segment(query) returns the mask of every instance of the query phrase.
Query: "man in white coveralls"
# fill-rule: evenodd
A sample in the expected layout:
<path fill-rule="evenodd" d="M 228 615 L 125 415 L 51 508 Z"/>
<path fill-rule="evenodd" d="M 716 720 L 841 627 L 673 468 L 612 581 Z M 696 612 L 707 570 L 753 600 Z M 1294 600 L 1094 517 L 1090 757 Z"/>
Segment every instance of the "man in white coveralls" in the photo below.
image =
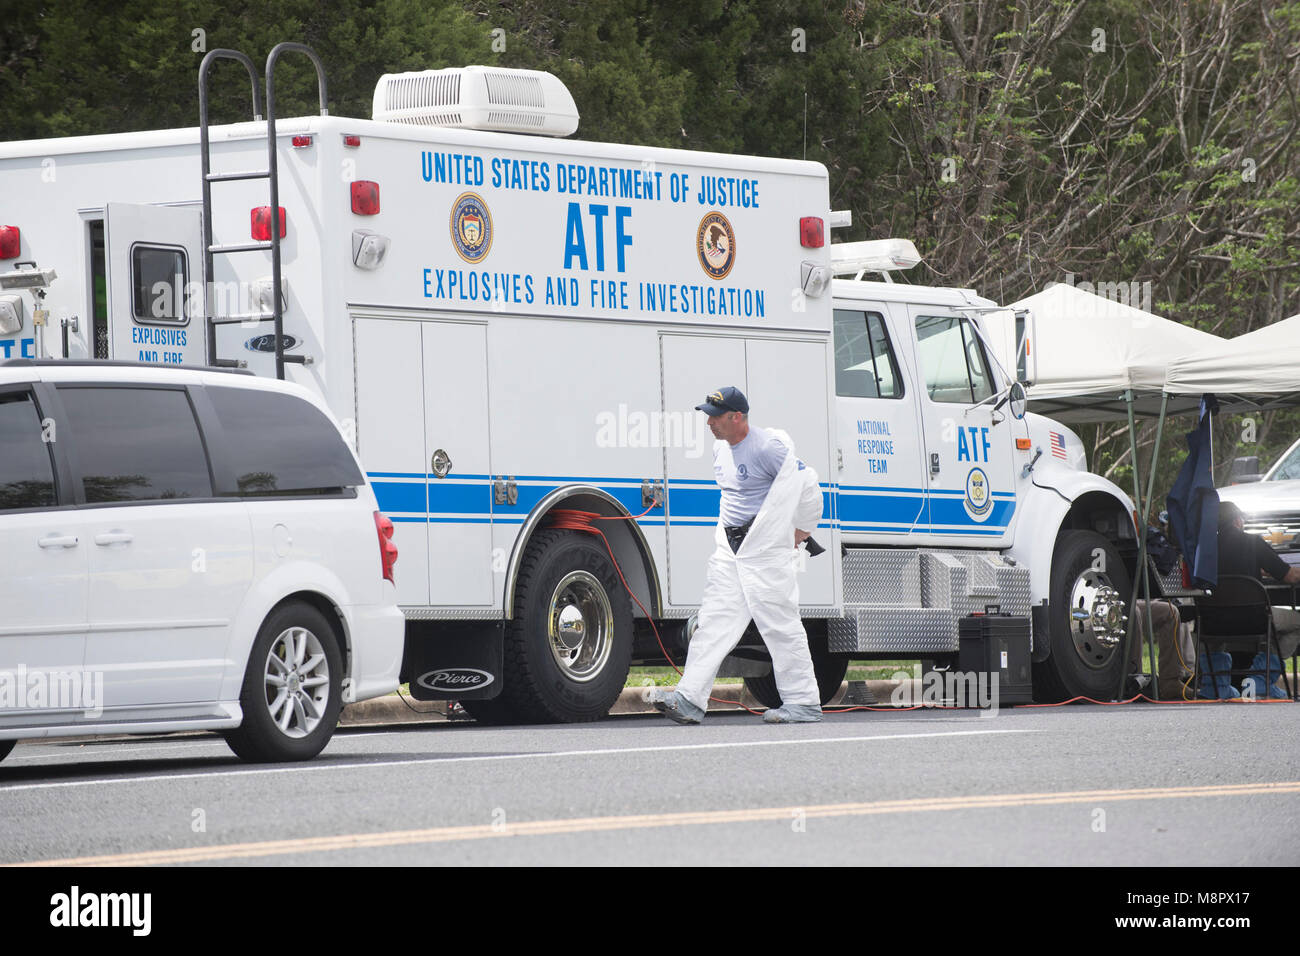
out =
<path fill-rule="evenodd" d="M 677 688 L 652 700 L 656 709 L 679 723 L 699 724 L 703 719 L 717 671 L 753 619 L 772 657 L 775 680 L 783 705 L 766 711 L 763 720 L 774 723 L 819 721 L 823 714 L 805 629 L 800 621 L 794 550 L 806 540 L 822 515 L 823 502 L 816 472 L 797 459 L 793 444 L 786 432 L 749 425 L 747 398 L 733 386 L 712 393 L 697 409 L 705 412 L 714 437 L 714 473 L 721 492 L 720 516 L 715 535 L 717 547 L 708 564 L 707 582 L 683 674 Z"/>

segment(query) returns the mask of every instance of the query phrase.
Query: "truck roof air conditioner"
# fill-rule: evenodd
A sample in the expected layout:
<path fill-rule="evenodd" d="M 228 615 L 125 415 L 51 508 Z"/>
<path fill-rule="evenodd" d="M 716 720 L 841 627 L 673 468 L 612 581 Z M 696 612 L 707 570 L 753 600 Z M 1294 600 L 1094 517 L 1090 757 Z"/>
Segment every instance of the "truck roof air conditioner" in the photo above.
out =
<path fill-rule="evenodd" d="M 371 115 L 376 120 L 414 125 L 524 133 L 561 137 L 571 135 L 578 127 L 578 114 L 573 97 L 557 77 L 542 71 L 477 66 L 383 75 L 376 86 Z"/>
<path fill-rule="evenodd" d="M 921 258 L 913 242 L 905 239 L 893 238 L 889 239 L 831 244 L 833 272 L 837 275 L 855 275 L 864 272 L 887 272 L 908 269 L 921 262 Z"/>

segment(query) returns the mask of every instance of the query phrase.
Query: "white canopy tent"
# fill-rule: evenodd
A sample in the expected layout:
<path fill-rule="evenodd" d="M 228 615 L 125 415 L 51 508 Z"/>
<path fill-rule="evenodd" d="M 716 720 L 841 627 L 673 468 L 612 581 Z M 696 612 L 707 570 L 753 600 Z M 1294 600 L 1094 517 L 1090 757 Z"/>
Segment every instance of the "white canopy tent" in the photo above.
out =
<path fill-rule="evenodd" d="M 1225 407 L 1235 410 L 1288 406 L 1300 403 L 1300 314 L 1224 342 L 1220 347 L 1200 349 L 1174 359 L 1169 365 L 1164 390 L 1172 395 L 1187 396 L 1214 392 Z"/>
<path fill-rule="evenodd" d="M 1136 415 L 1158 415 L 1170 364 L 1182 355 L 1216 352 L 1226 344 L 1222 338 L 1069 285 L 1057 284 L 984 317 L 993 351 L 1006 370 L 1026 382 L 1030 409 L 1069 424 L 1122 420 L 1130 415 L 1129 397 Z M 1200 393 L 1195 397 L 1170 402 L 1169 414 L 1195 410 Z"/>
<path fill-rule="evenodd" d="M 1140 514 L 1145 514 L 1153 498 L 1155 468 L 1166 416 L 1197 411 L 1203 394 L 1212 393 L 1219 399 L 1222 412 L 1300 404 L 1300 315 L 1230 341 L 1068 285 L 1054 285 L 984 318 L 994 352 L 1005 369 L 1024 382 L 1030 409 L 1071 424 L 1128 419 L 1135 503 Z M 1156 416 L 1157 426 L 1143 496 L 1136 440 L 1135 416 Z M 1124 647 L 1132 640 L 1132 617 L 1139 592 L 1149 600 L 1149 575 L 1141 574 L 1134 588 L 1129 607 L 1130 625 Z M 1138 529 L 1138 567 L 1146 568 L 1146 521 Z M 1147 635 L 1152 634 L 1148 603 Z"/>

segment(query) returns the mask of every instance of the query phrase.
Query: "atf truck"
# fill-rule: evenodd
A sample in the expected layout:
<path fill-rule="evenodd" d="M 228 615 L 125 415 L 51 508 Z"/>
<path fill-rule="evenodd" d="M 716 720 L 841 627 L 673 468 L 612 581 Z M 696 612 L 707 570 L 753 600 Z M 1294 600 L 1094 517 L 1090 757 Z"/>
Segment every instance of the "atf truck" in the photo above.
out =
<path fill-rule="evenodd" d="M 308 48 L 284 43 L 267 59 L 265 104 L 251 60 L 233 51 L 210 52 L 201 67 L 198 128 L 0 144 L 0 359 L 65 357 L 246 368 L 318 390 L 359 452 L 402 554 L 396 585 L 407 622 L 404 677 L 421 700 L 456 699 L 481 720 L 585 720 L 605 715 L 634 665 L 684 659 L 719 513 L 708 429 L 694 405 L 723 384 L 746 391 L 757 423 L 783 427 L 823 484 L 822 557 L 793 552 L 818 678 L 829 700 L 851 659 L 955 660 L 960 621 L 993 605 L 1024 625 L 1037 695 L 1110 697 L 1119 683 L 1120 651 L 1136 548 L 1131 502 L 1116 486 L 1086 471 L 1082 443 L 1064 426 L 1023 411 L 1023 391 L 990 358 L 980 317 L 997 304 L 968 290 L 896 284 L 889 275 L 918 261 L 908 241 L 831 244 L 828 173 L 819 163 L 576 141 L 577 111 L 564 85 L 546 73 L 477 67 L 383 76 L 370 121 L 328 116 L 324 70 Z M 319 78 L 321 115 L 276 119 L 275 62 L 286 51 L 310 56 Z M 220 126 L 208 123 L 207 72 L 223 58 L 242 62 L 251 78 L 254 119 Z M 776 690 L 754 633 L 727 663 L 768 704 Z"/>

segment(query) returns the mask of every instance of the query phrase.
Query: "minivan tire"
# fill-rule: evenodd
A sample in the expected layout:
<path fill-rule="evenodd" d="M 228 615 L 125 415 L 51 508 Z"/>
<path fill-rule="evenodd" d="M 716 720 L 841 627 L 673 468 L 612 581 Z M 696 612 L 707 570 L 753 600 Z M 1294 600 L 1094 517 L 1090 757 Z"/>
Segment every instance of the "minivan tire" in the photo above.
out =
<path fill-rule="evenodd" d="M 318 609 L 301 602 L 291 602 L 275 608 L 264 621 L 251 651 L 240 696 L 243 719 L 241 726 L 225 734 L 228 744 L 239 757 L 250 762 L 302 761 L 315 757 L 327 745 L 338 722 L 341 707 L 342 657 L 334 627 Z"/>

